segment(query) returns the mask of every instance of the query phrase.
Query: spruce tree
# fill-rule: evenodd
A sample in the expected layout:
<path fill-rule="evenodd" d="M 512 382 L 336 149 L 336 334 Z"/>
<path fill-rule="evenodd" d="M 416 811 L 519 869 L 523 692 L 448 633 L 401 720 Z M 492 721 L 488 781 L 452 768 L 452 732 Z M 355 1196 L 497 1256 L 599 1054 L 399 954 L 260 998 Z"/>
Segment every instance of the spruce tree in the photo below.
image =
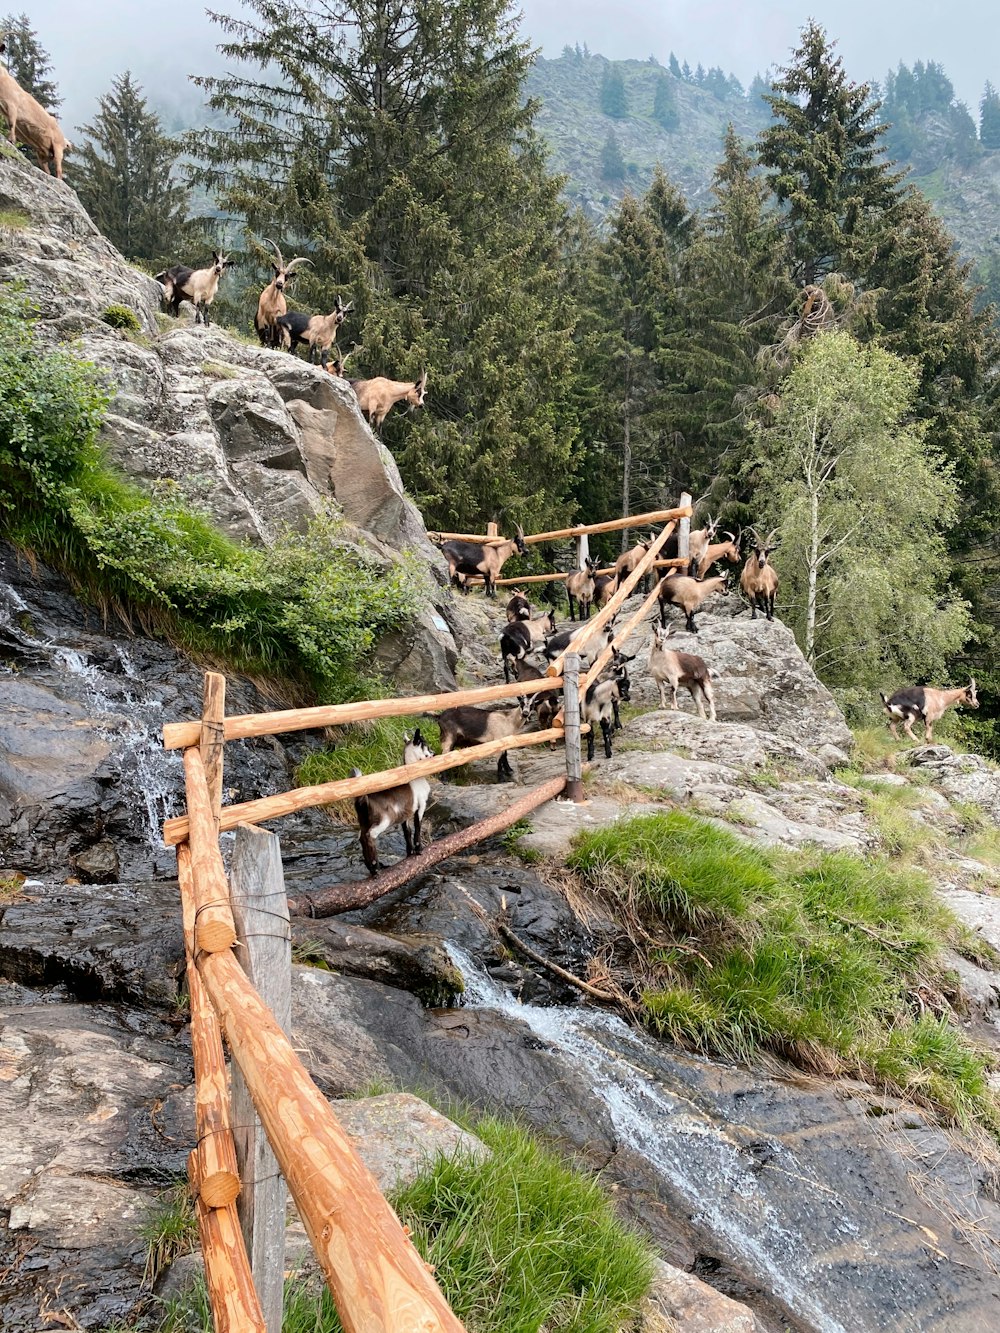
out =
<path fill-rule="evenodd" d="M 654 92 L 653 111 L 653 118 L 665 129 L 669 131 L 676 129 L 679 124 L 679 116 L 673 80 L 670 76 L 660 75 L 656 80 Z"/>
<path fill-rule="evenodd" d="M 610 130 L 601 151 L 601 173 L 603 178 L 610 183 L 616 183 L 622 181 L 626 174 L 626 165 L 617 136 Z"/>
<path fill-rule="evenodd" d="M 4 57 L 8 71 L 24 90 L 28 92 L 49 112 L 55 114 L 62 103 L 56 83 L 51 76 L 53 71 L 49 54 L 40 44 L 37 33 L 30 25 L 28 15 L 22 12 L 16 15 L 12 13 L 0 18 L 0 33 L 5 34 L 6 46 Z"/>
<path fill-rule="evenodd" d="M 671 50 L 669 58 L 668 67 L 671 74 L 678 79 L 682 79 L 682 72 L 681 67 L 673 51 Z"/>
<path fill-rule="evenodd" d="M 81 202 L 99 228 L 126 257 L 153 263 L 177 259 L 181 247 L 192 233 L 187 217 L 188 189 L 174 177 L 180 145 L 162 134 L 158 116 L 149 110 L 141 89 L 128 71 L 113 80 L 111 90 L 99 99 L 99 112 L 92 123 L 81 128 L 88 140 L 80 145 L 70 178 Z"/>
<path fill-rule="evenodd" d="M 771 108 L 773 121 L 758 137 L 757 157 L 768 173 L 772 191 L 786 210 L 786 227 L 802 285 L 819 282 L 827 272 L 848 268 L 870 248 L 870 223 L 877 222 L 898 196 L 903 173 L 893 171 L 882 144 L 886 127 L 878 120 L 879 104 L 868 85 L 849 81 L 831 43 L 820 26 L 812 21 L 804 29 L 792 59 L 765 99 Z"/>
<path fill-rule="evenodd" d="M 604 115 L 617 119 L 626 118 L 629 113 L 627 92 L 622 72 L 616 65 L 609 63 L 605 68 L 600 90 L 600 109 Z"/>
<path fill-rule="evenodd" d="M 1000 148 L 1000 96 L 989 82 L 987 81 L 980 104 L 979 138 L 983 146 L 990 149 Z"/>
<path fill-rule="evenodd" d="M 337 291 L 355 302 L 341 341 L 357 343 L 352 373 L 407 378 L 429 369 L 428 405 L 421 413 L 390 416 L 383 433 L 427 518 L 438 526 L 472 530 L 493 514 L 530 526 L 558 524 L 566 515 L 576 429 L 572 400 L 574 314 L 562 292 L 559 264 L 560 182 L 547 173 L 544 150 L 533 126 L 536 104 L 523 95 L 532 52 L 517 32 L 517 16 L 507 0 L 364 0 L 310 11 L 308 32 L 294 0 L 247 0 L 248 17 L 217 17 L 228 37 L 221 49 L 236 72 L 199 80 L 227 127 L 193 135 L 192 148 L 200 159 L 195 178 L 216 192 L 220 207 L 243 222 L 250 238 L 269 237 L 316 263 L 293 294 L 300 305 L 329 311 Z M 247 295 L 248 320 L 259 286 Z"/>

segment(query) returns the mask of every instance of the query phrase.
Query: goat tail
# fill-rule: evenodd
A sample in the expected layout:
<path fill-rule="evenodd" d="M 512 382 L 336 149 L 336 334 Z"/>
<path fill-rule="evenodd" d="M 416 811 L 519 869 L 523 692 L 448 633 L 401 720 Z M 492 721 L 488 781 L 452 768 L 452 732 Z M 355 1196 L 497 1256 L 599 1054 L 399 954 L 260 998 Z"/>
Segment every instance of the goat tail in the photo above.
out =
<path fill-rule="evenodd" d="M 882 701 L 884 707 L 888 709 L 889 705 L 889 700 L 887 696 L 881 691 L 879 691 L 880 697 Z"/>

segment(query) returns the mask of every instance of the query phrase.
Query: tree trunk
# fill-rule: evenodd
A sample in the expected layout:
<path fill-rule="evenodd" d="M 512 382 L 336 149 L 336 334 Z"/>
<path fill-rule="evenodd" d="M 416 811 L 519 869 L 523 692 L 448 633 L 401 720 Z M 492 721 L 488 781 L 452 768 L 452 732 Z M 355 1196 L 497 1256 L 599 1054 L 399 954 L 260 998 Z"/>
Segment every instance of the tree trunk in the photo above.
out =
<path fill-rule="evenodd" d="M 817 577 L 819 561 L 819 522 L 818 491 L 813 490 L 810 499 L 810 539 L 808 569 L 807 615 L 805 645 L 805 656 L 810 665 L 815 665 L 815 638 L 817 595 Z"/>
<path fill-rule="evenodd" d="M 632 458 L 630 420 L 631 360 L 627 359 L 625 367 L 625 379 L 623 409 L 623 468 L 622 491 L 622 518 L 628 518 L 630 505 L 630 478 Z M 623 553 L 629 549 L 630 541 L 630 530 L 626 527 L 622 532 L 621 549 Z"/>

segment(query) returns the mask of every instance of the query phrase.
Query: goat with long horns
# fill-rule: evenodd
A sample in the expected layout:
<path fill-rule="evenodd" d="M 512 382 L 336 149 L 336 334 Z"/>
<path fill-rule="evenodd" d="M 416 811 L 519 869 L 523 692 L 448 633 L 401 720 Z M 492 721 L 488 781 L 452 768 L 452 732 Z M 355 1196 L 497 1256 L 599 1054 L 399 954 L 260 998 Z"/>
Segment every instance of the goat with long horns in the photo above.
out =
<path fill-rule="evenodd" d="M 286 264 L 278 247 L 274 242 L 265 238 L 265 243 L 274 249 L 276 262 L 272 259 L 271 264 L 274 276 L 261 293 L 255 317 L 255 327 L 262 345 L 276 348 L 281 344 L 282 334 L 277 321 L 287 313 L 285 289 L 287 283 L 295 274 L 299 266 L 314 263 L 307 257 L 295 257 Z"/>

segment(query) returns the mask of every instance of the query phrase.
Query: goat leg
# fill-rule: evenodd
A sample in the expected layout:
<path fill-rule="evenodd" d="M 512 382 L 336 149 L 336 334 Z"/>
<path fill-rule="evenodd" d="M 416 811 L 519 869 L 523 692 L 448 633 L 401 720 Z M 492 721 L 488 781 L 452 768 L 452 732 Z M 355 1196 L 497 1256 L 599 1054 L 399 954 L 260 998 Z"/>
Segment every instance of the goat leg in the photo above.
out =
<path fill-rule="evenodd" d="M 617 699 L 612 699 L 612 706 L 614 722 L 614 729 L 615 731 L 623 729 L 620 717 L 619 703 Z"/>
<path fill-rule="evenodd" d="M 413 840 L 408 820 L 404 819 L 402 822 L 402 828 L 406 851 L 406 857 L 413 856 Z"/>
<path fill-rule="evenodd" d="M 360 844 L 364 861 L 370 876 L 375 877 L 379 867 L 377 853 L 374 842 L 367 830 L 363 830 L 360 835 Z"/>
<path fill-rule="evenodd" d="M 592 723 L 587 734 L 587 758 L 588 762 L 593 762 L 595 755 L 595 729 Z"/>
<path fill-rule="evenodd" d="M 610 759 L 612 756 L 612 725 L 605 718 L 601 718 L 601 727 L 604 743 L 605 756 Z"/>
<path fill-rule="evenodd" d="M 694 634 L 698 633 L 694 618 L 694 611 L 687 613 L 686 620 L 686 628 L 689 633 Z"/>
<path fill-rule="evenodd" d="M 421 819 L 419 811 L 415 811 L 413 818 L 414 830 L 414 852 L 418 855 L 422 852 L 421 829 Z"/>

